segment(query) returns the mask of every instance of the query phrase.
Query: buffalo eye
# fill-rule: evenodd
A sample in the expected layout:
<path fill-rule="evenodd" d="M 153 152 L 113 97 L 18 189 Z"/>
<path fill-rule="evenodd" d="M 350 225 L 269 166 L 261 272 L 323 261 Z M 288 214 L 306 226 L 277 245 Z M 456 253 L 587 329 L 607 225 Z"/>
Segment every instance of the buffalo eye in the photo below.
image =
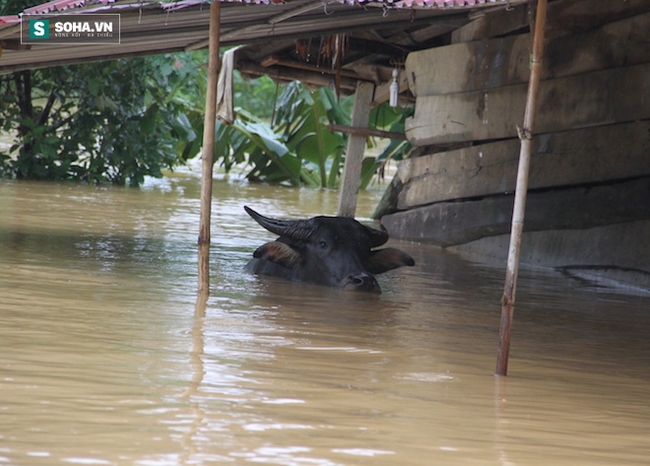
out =
<path fill-rule="evenodd" d="M 318 247 L 321 249 L 326 249 L 328 247 L 328 243 L 324 241 L 319 241 L 318 243 Z"/>

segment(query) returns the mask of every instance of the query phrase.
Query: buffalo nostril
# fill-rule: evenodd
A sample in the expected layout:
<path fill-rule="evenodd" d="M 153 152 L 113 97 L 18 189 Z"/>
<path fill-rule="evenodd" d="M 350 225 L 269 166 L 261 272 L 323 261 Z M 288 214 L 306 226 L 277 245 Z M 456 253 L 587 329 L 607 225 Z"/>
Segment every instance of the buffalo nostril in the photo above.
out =
<path fill-rule="evenodd" d="M 381 292 L 380 288 L 374 276 L 370 274 L 366 273 L 361 273 L 359 274 L 351 274 L 346 277 L 343 282 L 343 288 L 346 289 L 364 291 L 376 291 Z"/>

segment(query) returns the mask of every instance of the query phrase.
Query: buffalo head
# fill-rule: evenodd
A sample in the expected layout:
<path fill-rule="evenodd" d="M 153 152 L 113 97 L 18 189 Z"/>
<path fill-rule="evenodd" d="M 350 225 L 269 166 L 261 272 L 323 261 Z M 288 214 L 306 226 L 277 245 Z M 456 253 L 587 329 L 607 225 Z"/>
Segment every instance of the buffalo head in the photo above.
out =
<path fill-rule="evenodd" d="M 302 281 L 349 290 L 371 291 L 380 292 L 380 288 L 374 276 L 402 266 L 411 266 L 415 263 L 410 256 L 396 248 L 373 249 L 384 244 L 388 239 L 387 233 L 363 225 L 354 219 L 342 217 L 317 216 L 307 220 L 279 220 L 266 217 L 245 206 L 246 212 L 265 229 L 280 236 L 277 240 L 260 246 L 253 254 L 254 258 L 246 265 L 246 270 L 252 273 L 273 275 L 296 281 Z"/>

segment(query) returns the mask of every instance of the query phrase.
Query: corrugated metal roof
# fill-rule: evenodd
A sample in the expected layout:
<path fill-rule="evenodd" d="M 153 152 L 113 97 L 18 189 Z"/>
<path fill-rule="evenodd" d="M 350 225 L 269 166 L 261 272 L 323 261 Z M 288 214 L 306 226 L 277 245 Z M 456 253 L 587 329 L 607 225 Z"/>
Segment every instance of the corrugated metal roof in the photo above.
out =
<path fill-rule="evenodd" d="M 295 50 L 294 40 L 311 38 L 317 44 L 321 37 L 344 32 L 350 37 L 347 68 L 349 76 L 380 76 L 379 72 L 360 71 L 362 67 L 388 67 L 392 61 L 403 60 L 408 52 L 429 47 L 444 35 L 470 21 L 469 15 L 476 8 L 495 7 L 503 9 L 529 0 L 285 0 L 221 0 L 221 46 L 242 45 L 257 46 L 247 55 L 252 69 L 271 55 L 285 57 Z M 24 69 L 195 49 L 207 47 L 209 13 L 208 0 L 151 1 L 125 0 L 56 0 L 27 9 L 20 14 L 40 14 L 45 15 L 95 13 L 120 13 L 121 22 L 121 44 L 84 45 L 20 44 L 19 15 L 0 17 L 0 43 L 2 50 L 0 61 L 0 75 Z M 322 64 L 310 62 L 302 68 L 316 68 Z"/>
<path fill-rule="evenodd" d="M 20 17 L 17 15 L 12 15 L 10 16 L 0 16 L 0 28 L 6 25 L 10 25 L 15 24 L 20 22 Z"/>
<path fill-rule="evenodd" d="M 99 0 L 55 0 L 23 10 L 25 14 L 41 14 L 66 11 L 77 8 L 97 4 L 105 6 L 109 4 L 128 4 L 134 6 L 141 6 L 147 4 L 159 4 L 162 8 L 175 10 L 190 6 L 209 3 L 208 0 L 159 1 L 161 2 L 141 1 Z M 474 8 L 489 5 L 518 3 L 518 0 L 331 0 L 323 3 L 337 2 L 352 5 L 359 4 L 376 5 L 397 8 L 430 7 L 439 8 Z M 223 2 L 257 4 L 286 3 L 282 0 L 220 0 Z"/>
<path fill-rule="evenodd" d="M 56 0 L 25 9 L 24 14 L 42 14 L 52 12 L 58 12 L 67 10 L 73 8 L 77 8 L 83 6 L 87 3 L 101 3 L 105 5 L 114 1 L 115 0 L 92 0 L 87 2 L 87 0 Z"/>

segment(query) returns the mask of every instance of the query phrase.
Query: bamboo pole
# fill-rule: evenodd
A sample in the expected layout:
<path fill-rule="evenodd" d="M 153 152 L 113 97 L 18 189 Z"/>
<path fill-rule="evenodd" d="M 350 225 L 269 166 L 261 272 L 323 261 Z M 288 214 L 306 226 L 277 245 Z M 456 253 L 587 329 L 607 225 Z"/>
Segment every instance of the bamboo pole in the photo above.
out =
<path fill-rule="evenodd" d="M 198 242 L 198 291 L 199 299 L 205 301 L 209 293 L 210 226 L 211 222 L 211 209 L 213 174 L 215 124 L 216 112 L 217 87 L 220 62 L 219 57 L 220 35 L 220 0 L 214 0 L 210 6 L 209 41 L 209 53 L 207 77 L 207 88 L 205 106 L 204 129 L 202 149 L 202 167 L 200 220 Z"/>
<path fill-rule="evenodd" d="M 516 286 L 517 280 L 527 192 L 532 140 L 534 127 L 543 53 L 547 0 L 538 0 L 536 11 L 530 76 L 527 97 L 523 128 L 517 128 L 521 143 L 518 170 L 516 183 L 511 232 L 503 296 L 501 302 L 501 313 L 499 346 L 496 370 L 496 376 L 507 376 L 511 331 L 514 310 Z"/>

